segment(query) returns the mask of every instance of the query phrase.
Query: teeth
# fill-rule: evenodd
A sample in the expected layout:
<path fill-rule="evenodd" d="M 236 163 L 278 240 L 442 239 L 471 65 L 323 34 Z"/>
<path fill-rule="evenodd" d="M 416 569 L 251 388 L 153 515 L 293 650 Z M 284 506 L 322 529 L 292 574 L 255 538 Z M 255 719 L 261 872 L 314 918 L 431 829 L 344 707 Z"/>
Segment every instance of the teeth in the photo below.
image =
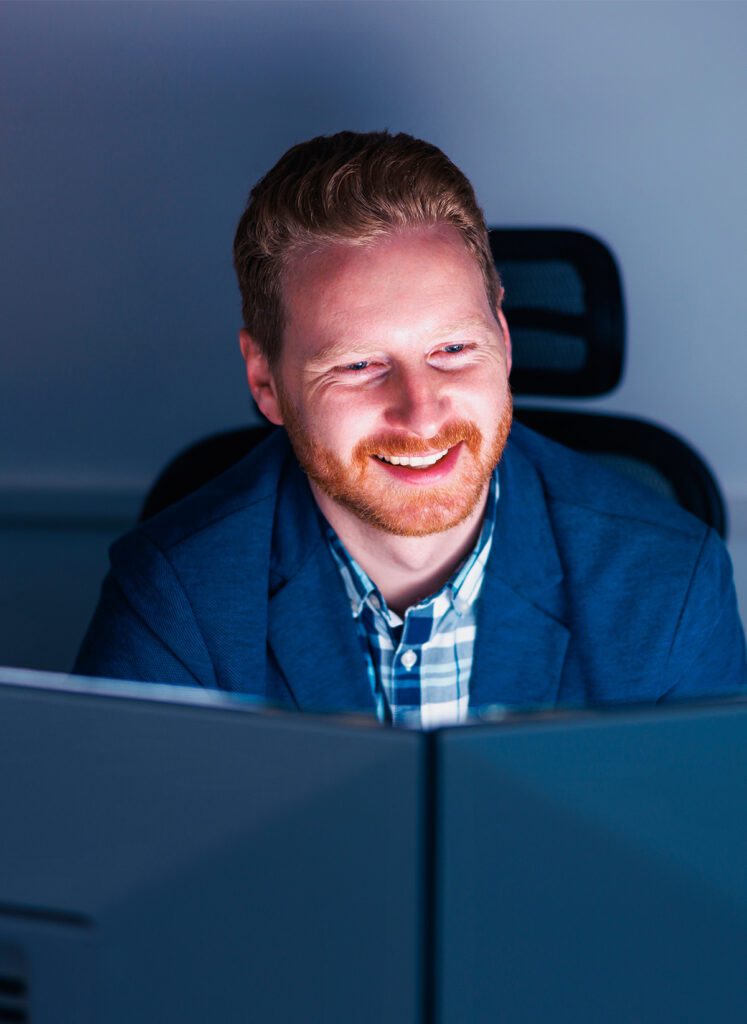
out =
<path fill-rule="evenodd" d="M 449 448 L 440 452 L 425 456 L 390 456 L 379 454 L 376 458 L 394 465 L 403 465 L 417 468 L 422 467 L 428 467 L 433 465 L 448 454 Z"/>

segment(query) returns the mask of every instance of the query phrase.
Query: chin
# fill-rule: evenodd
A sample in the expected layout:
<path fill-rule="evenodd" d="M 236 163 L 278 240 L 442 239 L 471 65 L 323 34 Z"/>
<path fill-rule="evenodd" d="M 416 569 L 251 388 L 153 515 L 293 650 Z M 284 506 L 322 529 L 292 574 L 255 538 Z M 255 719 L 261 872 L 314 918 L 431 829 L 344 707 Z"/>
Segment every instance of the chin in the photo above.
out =
<path fill-rule="evenodd" d="M 366 523 L 389 535 L 408 537 L 422 537 L 446 532 L 466 521 L 478 511 L 482 511 L 490 474 L 487 478 L 468 492 L 463 490 L 458 494 L 422 494 L 408 497 L 399 495 L 396 501 L 371 498 L 367 501 L 360 495 L 353 496 L 323 488 L 328 496 Z"/>

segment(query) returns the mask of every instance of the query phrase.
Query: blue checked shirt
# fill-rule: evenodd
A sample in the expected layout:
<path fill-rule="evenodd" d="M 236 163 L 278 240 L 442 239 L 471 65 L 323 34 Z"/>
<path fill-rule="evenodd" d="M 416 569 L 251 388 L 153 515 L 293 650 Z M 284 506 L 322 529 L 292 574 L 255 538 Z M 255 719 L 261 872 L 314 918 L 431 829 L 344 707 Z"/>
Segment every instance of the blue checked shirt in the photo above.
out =
<path fill-rule="evenodd" d="M 416 728 L 429 728 L 464 721 L 468 711 L 470 678 L 476 629 L 476 602 L 483 584 L 485 568 L 491 550 L 499 488 L 496 471 L 491 480 L 482 528 L 474 549 L 454 575 L 439 591 L 406 611 L 403 619 L 388 607 L 376 585 L 348 553 L 330 526 L 327 533 L 329 546 L 341 573 L 357 627 L 379 720 Z"/>

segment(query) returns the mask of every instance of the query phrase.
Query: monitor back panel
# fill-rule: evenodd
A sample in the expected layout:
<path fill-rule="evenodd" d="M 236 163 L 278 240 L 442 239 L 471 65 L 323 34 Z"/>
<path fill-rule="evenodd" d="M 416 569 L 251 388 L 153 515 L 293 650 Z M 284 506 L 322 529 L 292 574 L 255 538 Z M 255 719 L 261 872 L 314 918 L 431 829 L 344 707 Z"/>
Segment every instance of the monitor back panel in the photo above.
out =
<path fill-rule="evenodd" d="M 293 714 L 276 715 L 0 684 L 0 998 L 36 1024 L 137 1024 L 322 1021 L 408 1022 L 419 1018 L 422 973 L 420 848 L 421 748 L 415 735 Z"/>
<path fill-rule="evenodd" d="M 437 901 L 438 942 L 433 973 L 437 1024 L 520 1022 L 643 1024 L 650 1022 L 733 1022 L 747 1017 L 747 705 L 586 716 L 575 719 L 445 731 L 438 736 L 439 778 Z"/>

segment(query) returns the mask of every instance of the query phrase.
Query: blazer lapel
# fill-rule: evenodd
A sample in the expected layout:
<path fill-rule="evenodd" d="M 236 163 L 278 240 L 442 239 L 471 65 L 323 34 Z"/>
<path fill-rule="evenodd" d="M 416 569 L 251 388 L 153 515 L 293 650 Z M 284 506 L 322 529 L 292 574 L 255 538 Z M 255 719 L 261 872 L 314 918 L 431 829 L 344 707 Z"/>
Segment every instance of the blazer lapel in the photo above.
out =
<path fill-rule="evenodd" d="M 563 572 L 543 487 L 531 462 L 510 441 L 499 471 L 500 490 L 492 548 L 479 601 L 474 665 L 470 685 L 470 706 L 474 709 L 496 704 L 522 708 L 555 705 L 570 634 L 563 622 L 564 603 Z"/>
<path fill-rule="evenodd" d="M 299 707 L 305 711 L 376 711 L 364 657 L 341 577 L 328 549 L 322 521 L 304 475 L 291 458 L 280 487 L 273 541 L 273 560 L 268 611 L 268 643 Z"/>

